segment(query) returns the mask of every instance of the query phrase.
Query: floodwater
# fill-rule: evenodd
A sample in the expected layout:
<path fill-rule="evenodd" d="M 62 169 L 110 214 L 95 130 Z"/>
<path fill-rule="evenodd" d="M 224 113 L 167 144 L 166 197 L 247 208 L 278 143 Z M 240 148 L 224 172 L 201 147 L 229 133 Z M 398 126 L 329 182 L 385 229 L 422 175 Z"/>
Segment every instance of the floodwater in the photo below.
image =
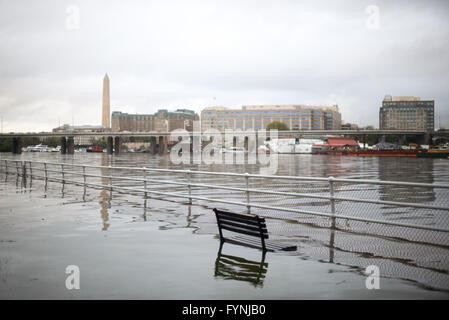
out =
<path fill-rule="evenodd" d="M 449 299 L 449 244 L 444 236 L 436 245 L 419 242 L 421 235 L 413 241 L 406 241 L 385 233 L 386 227 L 376 225 L 373 232 L 354 232 L 354 226 L 332 230 L 315 221 L 272 216 L 265 211 L 270 237 L 298 245 L 298 251 L 269 253 L 264 257 L 258 250 L 227 244 L 219 251 L 218 231 L 212 210 L 215 206 L 236 210 L 235 206 L 197 201 L 190 205 L 183 199 L 150 195 L 146 200 L 142 195 L 90 188 L 52 182 L 35 179 L 25 189 L 13 174 L 0 173 L 0 299 L 266 299 Z M 388 158 L 365 158 L 319 155 L 280 155 L 276 174 L 284 175 L 370 179 L 449 184 L 449 159 Z M 25 153 L 19 156 L 1 154 L 0 159 L 43 160 L 82 164 L 187 169 L 224 172 L 260 173 L 259 164 L 209 165 L 173 165 L 168 156 L 141 154 L 124 154 L 112 157 L 105 154 L 79 153 L 72 155 Z M 399 196 L 404 201 L 447 206 L 447 195 L 438 191 L 421 189 L 397 192 L 381 187 L 375 194 L 382 200 L 393 200 Z M 380 290 L 367 290 L 364 269 L 371 265 L 378 266 L 380 271 Z M 80 289 L 66 289 L 66 267 L 77 265 L 80 271 Z M 407 222 L 424 218 L 415 214 L 394 212 L 394 219 L 401 218 Z M 384 208 L 379 208 L 381 215 L 390 218 L 393 214 Z M 341 205 L 336 209 L 344 212 L 350 208 Z M 370 208 L 352 207 L 357 210 L 370 212 Z M 447 223 L 444 217 L 437 221 Z"/>

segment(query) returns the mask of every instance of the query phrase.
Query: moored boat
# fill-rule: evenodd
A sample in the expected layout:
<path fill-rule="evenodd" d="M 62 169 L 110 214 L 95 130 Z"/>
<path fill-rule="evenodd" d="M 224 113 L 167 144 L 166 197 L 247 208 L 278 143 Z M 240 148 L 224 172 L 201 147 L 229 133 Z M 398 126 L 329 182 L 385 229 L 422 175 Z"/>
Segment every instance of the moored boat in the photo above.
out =
<path fill-rule="evenodd" d="M 106 151 L 102 148 L 104 147 L 98 146 L 92 146 L 88 148 L 87 148 L 86 152 L 98 152 L 100 153 Z"/>
<path fill-rule="evenodd" d="M 355 151 L 348 151 L 346 154 L 350 156 L 373 156 L 392 157 L 416 157 L 416 156 L 418 152 L 417 150 L 359 150 Z"/>
<path fill-rule="evenodd" d="M 417 153 L 416 157 L 431 158 L 444 158 L 449 159 L 449 148 L 445 148 L 435 147 L 437 148 L 432 148 L 428 150 L 427 151 L 423 150 Z"/>

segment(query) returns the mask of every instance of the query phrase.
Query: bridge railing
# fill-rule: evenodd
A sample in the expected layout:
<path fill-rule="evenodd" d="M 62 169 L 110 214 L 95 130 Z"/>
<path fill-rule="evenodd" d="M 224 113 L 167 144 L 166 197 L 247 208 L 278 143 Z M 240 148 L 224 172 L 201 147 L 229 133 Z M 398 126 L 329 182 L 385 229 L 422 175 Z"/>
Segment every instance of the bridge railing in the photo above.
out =
<path fill-rule="evenodd" d="M 245 211 L 271 218 L 362 234 L 366 233 L 415 241 L 449 246 L 449 185 L 445 184 L 370 180 L 268 175 L 215 172 L 137 167 L 91 165 L 37 161 L 9 160 L 0 160 L 0 170 L 7 175 L 16 175 L 26 185 L 27 180 L 37 179 L 81 186 L 85 188 L 97 188 L 124 193 L 140 194 L 169 200 L 184 199 L 189 203 L 222 206 L 230 210 Z M 284 228 L 282 235 L 288 235 L 288 230 Z"/>

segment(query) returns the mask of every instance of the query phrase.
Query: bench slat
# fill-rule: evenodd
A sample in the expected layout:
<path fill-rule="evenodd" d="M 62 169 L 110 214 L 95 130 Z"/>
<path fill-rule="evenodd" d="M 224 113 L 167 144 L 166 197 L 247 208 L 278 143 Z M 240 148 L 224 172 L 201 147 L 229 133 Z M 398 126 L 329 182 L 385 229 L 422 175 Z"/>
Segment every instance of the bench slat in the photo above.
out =
<path fill-rule="evenodd" d="M 263 234 L 267 233 L 267 229 L 265 228 L 261 228 L 254 226 L 250 226 L 242 224 L 237 222 L 233 222 L 226 220 L 221 220 L 221 218 L 219 222 L 221 226 L 225 225 L 232 226 L 260 233 L 261 230 Z"/>
<path fill-rule="evenodd" d="M 254 215 L 253 215 L 242 213 L 237 213 L 226 211 L 215 209 L 213 209 L 215 213 L 222 214 L 220 215 L 225 215 L 240 218 L 245 218 L 249 220 L 256 220 L 254 221 L 265 219 Z"/>
<path fill-rule="evenodd" d="M 223 220 L 238 221 L 238 222 L 250 225 L 257 226 L 259 225 L 259 222 L 257 221 L 253 221 L 244 219 L 236 218 L 228 216 L 224 216 L 219 214 L 217 214 L 218 219 Z"/>
<path fill-rule="evenodd" d="M 238 219 L 243 221 L 247 221 L 249 223 L 253 224 L 257 224 L 260 222 L 265 222 L 265 219 L 257 216 L 254 216 L 246 214 L 240 214 L 223 211 L 215 209 L 214 208 L 214 212 L 220 217 L 229 217 L 233 219 Z"/>
<path fill-rule="evenodd" d="M 276 250 L 282 250 L 288 245 L 279 245 L 270 241 L 266 241 L 268 242 L 265 242 L 265 246 L 268 248 Z M 260 240 L 259 242 L 252 241 L 249 241 L 249 239 L 239 238 L 235 237 L 231 237 L 234 239 L 240 241 L 251 243 L 257 245 L 259 245 L 260 248 L 261 246 Z"/>
<path fill-rule="evenodd" d="M 240 244 L 245 244 L 252 247 L 260 249 L 262 249 L 262 245 L 260 241 L 254 240 L 253 238 L 237 237 L 238 236 L 234 237 L 226 238 L 225 242 L 237 242 Z M 294 248 L 295 251 L 296 247 L 297 246 L 293 246 L 286 244 L 280 245 L 277 243 L 273 243 L 270 241 L 266 241 L 265 244 L 266 249 L 270 251 L 280 251 L 278 250 L 284 251 L 291 250 L 290 247 Z"/>
<path fill-rule="evenodd" d="M 221 221 L 228 221 L 237 222 L 253 226 L 259 226 L 259 223 L 262 227 L 266 227 L 266 226 L 265 222 L 251 221 L 245 219 L 241 219 L 228 216 L 225 216 L 218 214 L 218 219 Z"/>
<path fill-rule="evenodd" d="M 297 250 L 297 246 L 289 244 L 284 243 L 280 243 L 267 240 L 265 242 L 266 247 L 272 249 L 277 250 L 288 251 L 292 251 Z M 261 247 L 260 241 L 258 241 L 253 238 L 242 236 L 234 236 L 236 237 L 232 237 L 232 239 L 237 241 L 244 242 L 249 242 L 255 245 L 259 242 L 259 247 Z"/>
<path fill-rule="evenodd" d="M 242 245 L 267 251 L 276 251 L 280 250 L 285 251 L 292 251 L 297 250 L 297 246 L 267 240 L 269 237 L 267 228 L 265 223 L 265 219 L 258 216 L 253 216 L 245 214 L 240 214 L 223 211 L 217 209 L 213 209 L 216 215 L 221 241 Z M 239 235 L 225 238 L 222 233 L 222 229 L 242 234 L 246 236 Z"/>
<path fill-rule="evenodd" d="M 262 249 L 262 247 L 260 243 L 259 244 L 255 244 L 243 241 L 238 239 L 232 238 L 227 238 L 226 237 L 225 242 L 227 242 L 253 248 L 258 249 Z M 275 251 L 275 250 L 268 248 L 266 248 L 266 251 L 271 251 L 269 252 Z"/>
<path fill-rule="evenodd" d="M 258 232 L 254 232 L 243 229 L 232 227 L 225 225 L 221 225 L 221 228 L 227 230 L 235 232 L 252 236 L 260 239 L 261 238 L 261 234 Z M 267 234 L 263 234 L 264 239 L 268 239 L 268 235 Z"/>

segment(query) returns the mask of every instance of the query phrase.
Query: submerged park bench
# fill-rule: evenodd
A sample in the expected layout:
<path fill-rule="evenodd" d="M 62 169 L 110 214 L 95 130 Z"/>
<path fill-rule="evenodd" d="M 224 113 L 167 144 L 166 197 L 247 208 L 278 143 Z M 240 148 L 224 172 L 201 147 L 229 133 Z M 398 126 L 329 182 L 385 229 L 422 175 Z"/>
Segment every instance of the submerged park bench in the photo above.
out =
<path fill-rule="evenodd" d="M 260 249 L 264 252 L 269 251 L 294 251 L 298 248 L 289 244 L 274 242 L 267 239 L 269 238 L 265 220 L 266 219 L 260 217 L 246 214 L 240 214 L 219 210 L 215 208 L 213 210 L 216 216 L 219 232 L 221 245 L 225 242 L 241 245 L 254 248 Z M 244 234 L 225 238 L 223 235 L 223 229 L 236 233 Z"/>

